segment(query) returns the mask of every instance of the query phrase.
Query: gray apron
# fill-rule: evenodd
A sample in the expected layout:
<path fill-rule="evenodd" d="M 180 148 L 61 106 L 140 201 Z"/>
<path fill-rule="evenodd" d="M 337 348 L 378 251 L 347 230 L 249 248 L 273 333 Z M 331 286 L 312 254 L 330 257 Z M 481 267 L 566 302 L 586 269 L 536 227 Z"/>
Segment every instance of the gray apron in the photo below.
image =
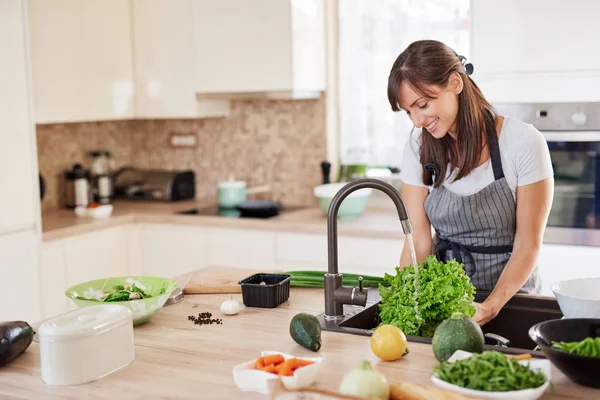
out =
<path fill-rule="evenodd" d="M 497 135 L 494 128 L 494 132 L 487 132 L 488 143 L 495 181 L 477 193 L 465 196 L 453 193 L 442 185 L 431 190 L 424 203 L 425 211 L 436 233 L 433 242 L 433 250 L 439 260 L 446 261 L 453 259 L 464 264 L 465 271 L 478 291 L 492 291 L 496 284 L 511 255 L 516 231 L 516 203 L 510 188 L 505 178 L 502 167 Z M 539 294 L 541 286 L 537 265 L 532 274 L 519 292 L 533 294 Z"/>

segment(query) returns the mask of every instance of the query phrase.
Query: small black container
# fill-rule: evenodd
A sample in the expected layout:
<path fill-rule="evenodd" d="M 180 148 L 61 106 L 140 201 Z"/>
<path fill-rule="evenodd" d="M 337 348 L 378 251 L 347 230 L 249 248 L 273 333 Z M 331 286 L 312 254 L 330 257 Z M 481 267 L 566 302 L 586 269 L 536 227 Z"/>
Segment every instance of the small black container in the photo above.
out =
<path fill-rule="evenodd" d="M 542 351 L 551 362 L 564 374 L 574 382 L 584 386 L 600 388 L 600 380 L 597 373 L 600 369 L 600 357 L 589 357 L 565 352 L 551 347 L 551 342 L 570 342 L 581 341 L 588 337 L 594 338 L 600 336 L 600 319 L 577 319 L 563 319 L 551 320 L 539 323 L 531 327 L 529 331 L 529 335 L 540 347 Z"/>
<path fill-rule="evenodd" d="M 286 274 L 259 273 L 251 276 L 239 282 L 242 288 L 243 304 L 248 307 L 274 308 L 285 302 L 289 298 L 290 282 L 292 275 Z"/>

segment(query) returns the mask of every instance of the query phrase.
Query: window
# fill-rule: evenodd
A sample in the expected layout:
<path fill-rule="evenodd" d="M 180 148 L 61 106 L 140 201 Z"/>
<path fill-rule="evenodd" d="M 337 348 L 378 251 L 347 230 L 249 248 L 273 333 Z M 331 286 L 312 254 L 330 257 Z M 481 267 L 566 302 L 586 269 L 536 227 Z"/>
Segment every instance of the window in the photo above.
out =
<path fill-rule="evenodd" d="M 469 56 L 469 0 L 339 0 L 339 74 L 340 158 L 342 164 L 367 163 L 371 165 L 400 166 L 402 151 L 413 125 L 404 112 L 392 113 L 387 97 L 387 80 L 392 64 L 402 50 L 415 40 L 424 39 L 433 39 L 441 41 L 453 48 L 457 53 Z"/>

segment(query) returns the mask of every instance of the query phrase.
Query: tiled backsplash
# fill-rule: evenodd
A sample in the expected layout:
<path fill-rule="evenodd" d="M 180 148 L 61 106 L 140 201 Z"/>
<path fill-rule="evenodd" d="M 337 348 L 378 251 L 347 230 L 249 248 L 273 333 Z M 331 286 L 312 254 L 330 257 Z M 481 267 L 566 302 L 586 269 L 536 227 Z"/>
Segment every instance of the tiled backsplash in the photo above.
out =
<path fill-rule="evenodd" d="M 196 172 L 197 198 L 215 197 L 217 181 L 228 179 L 230 174 L 252 186 L 271 184 L 271 199 L 290 205 L 315 205 L 312 188 L 321 183 L 320 162 L 326 158 L 325 102 L 323 97 L 317 100 L 279 101 L 258 100 L 233 102 L 230 116 L 226 118 L 216 118 L 193 120 L 149 120 L 115 121 L 37 125 L 37 141 L 40 172 L 46 180 L 46 193 L 42 203 L 43 212 L 64 207 L 64 172 L 79 162 L 90 168 L 92 150 L 105 149 L 110 151 L 117 167 L 128 165 L 145 168 L 162 169 L 191 169 Z M 198 148 L 172 148 L 169 143 L 170 133 L 195 133 L 199 144 Z"/>

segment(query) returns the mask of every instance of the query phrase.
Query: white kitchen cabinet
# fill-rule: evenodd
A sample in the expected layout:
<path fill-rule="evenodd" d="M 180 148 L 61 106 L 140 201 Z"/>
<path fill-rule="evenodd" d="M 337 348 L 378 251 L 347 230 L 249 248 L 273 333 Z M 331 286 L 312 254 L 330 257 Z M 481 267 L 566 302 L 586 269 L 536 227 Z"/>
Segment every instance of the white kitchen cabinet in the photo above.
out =
<path fill-rule="evenodd" d="M 49 2 L 45 0 L 29 0 L 29 25 L 34 96 L 35 122 L 40 123 L 73 122 L 79 121 L 129 119 L 134 116 L 133 92 L 133 63 L 131 33 L 131 3 L 123 0 L 58 0 Z"/>
<path fill-rule="evenodd" d="M 142 269 L 144 275 L 172 278 L 182 274 L 206 267 L 206 228 L 201 227 L 163 224 L 140 224 L 140 242 Z"/>
<path fill-rule="evenodd" d="M 133 38 L 135 77 L 136 88 L 135 92 L 136 118 L 192 118 L 229 115 L 229 101 L 196 101 L 195 80 L 194 28 L 192 0 L 132 0 L 133 24 Z"/>
<path fill-rule="evenodd" d="M 551 289 L 552 284 L 562 280 L 581 278 L 600 277 L 600 272 L 597 261 L 600 257 L 600 247 L 592 246 L 582 246 L 549 244 L 544 244 L 541 249 L 537 263 L 540 273 L 542 281 L 542 295 L 553 296 Z"/>
<path fill-rule="evenodd" d="M 0 293 L 0 321 L 22 320 L 32 323 L 41 319 L 41 304 L 39 266 L 39 236 L 32 230 L 6 235 L 0 235 L 0 273 L 2 277 L 2 289 Z M 0 4 L 6 1 L 0 0 Z"/>
<path fill-rule="evenodd" d="M 261 231 L 241 229 L 212 228 L 206 228 L 206 243 L 207 265 L 264 270 L 275 270 L 277 266 L 275 258 L 275 246 L 277 233 L 273 231 Z"/>
<path fill-rule="evenodd" d="M 67 287 L 87 281 L 96 279 L 129 275 L 127 239 L 124 227 L 114 227 L 72 237 L 64 241 L 64 246 L 66 266 L 66 283 Z"/>
<path fill-rule="evenodd" d="M 35 200 L 39 193 L 37 175 L 37 156 L 30 100 L 29 67 L 23 15 L 23 2 L 13 0 L 9 1 L 3 0 L 0 5 L 0 49 L 2 56 L 0 68 L 0 184 L 3 194 L 0 198 L 0 234 L 25 229 L 34 229 L 37 218 L 39 203 Z"/>
<path fill-rule="evenodd" d="M 277 92 L 283 95 L 297 98 L 317 96 L 325 87 L 325 44 L 323 0 L 193 0 L 194 33 L 196 65 L 196 88 L 200 96 L 205 96 L 261 92 Z"/>
<path fill-rule="evenodd" d="M 63 313 L 68 311 L 70 301 L 64 294 L 68 287 L 66 282 L 67 276 L 67 269 L 65 253 L 65 246 L 64 242 L 59 240 L 41 244 L 40 265 L 42 309 L 43 318 L 46 319 Z"/>
<path fill-rule="evenodd" d="M 573 2 L 554 0 L 543 0 L 490 2 L 486 0 L 472 0 L 470 25 L 471 45 L 470 61 L 476 66 L 473 78 L 481 88 L 488 99 L 493 102 L 556 102 L 599 101 L 600 97 L 597 88 L 600 83 L 600 53 L 592 40 L 600 36 L 600 26 L 597 22 L 597 17 L 600 13 L 600 3 L 594 0 L 580 0 Z"/>
<path fill-rule="evenodd" d="M 386 272 L 393 274 L 394 268 L 398 265 L 403 244 L 403 239 L 389 239 L 360 237 L 338 236 L 338 271 L 344 273 L 359 273 L 377 276 L 382 276 Z M 278 268 L 286 270 L 327 270 L 328 264 L 327 235 L 289 233 L 279 232 L 277 236 L 276 249 L 276 257 Z"/>

